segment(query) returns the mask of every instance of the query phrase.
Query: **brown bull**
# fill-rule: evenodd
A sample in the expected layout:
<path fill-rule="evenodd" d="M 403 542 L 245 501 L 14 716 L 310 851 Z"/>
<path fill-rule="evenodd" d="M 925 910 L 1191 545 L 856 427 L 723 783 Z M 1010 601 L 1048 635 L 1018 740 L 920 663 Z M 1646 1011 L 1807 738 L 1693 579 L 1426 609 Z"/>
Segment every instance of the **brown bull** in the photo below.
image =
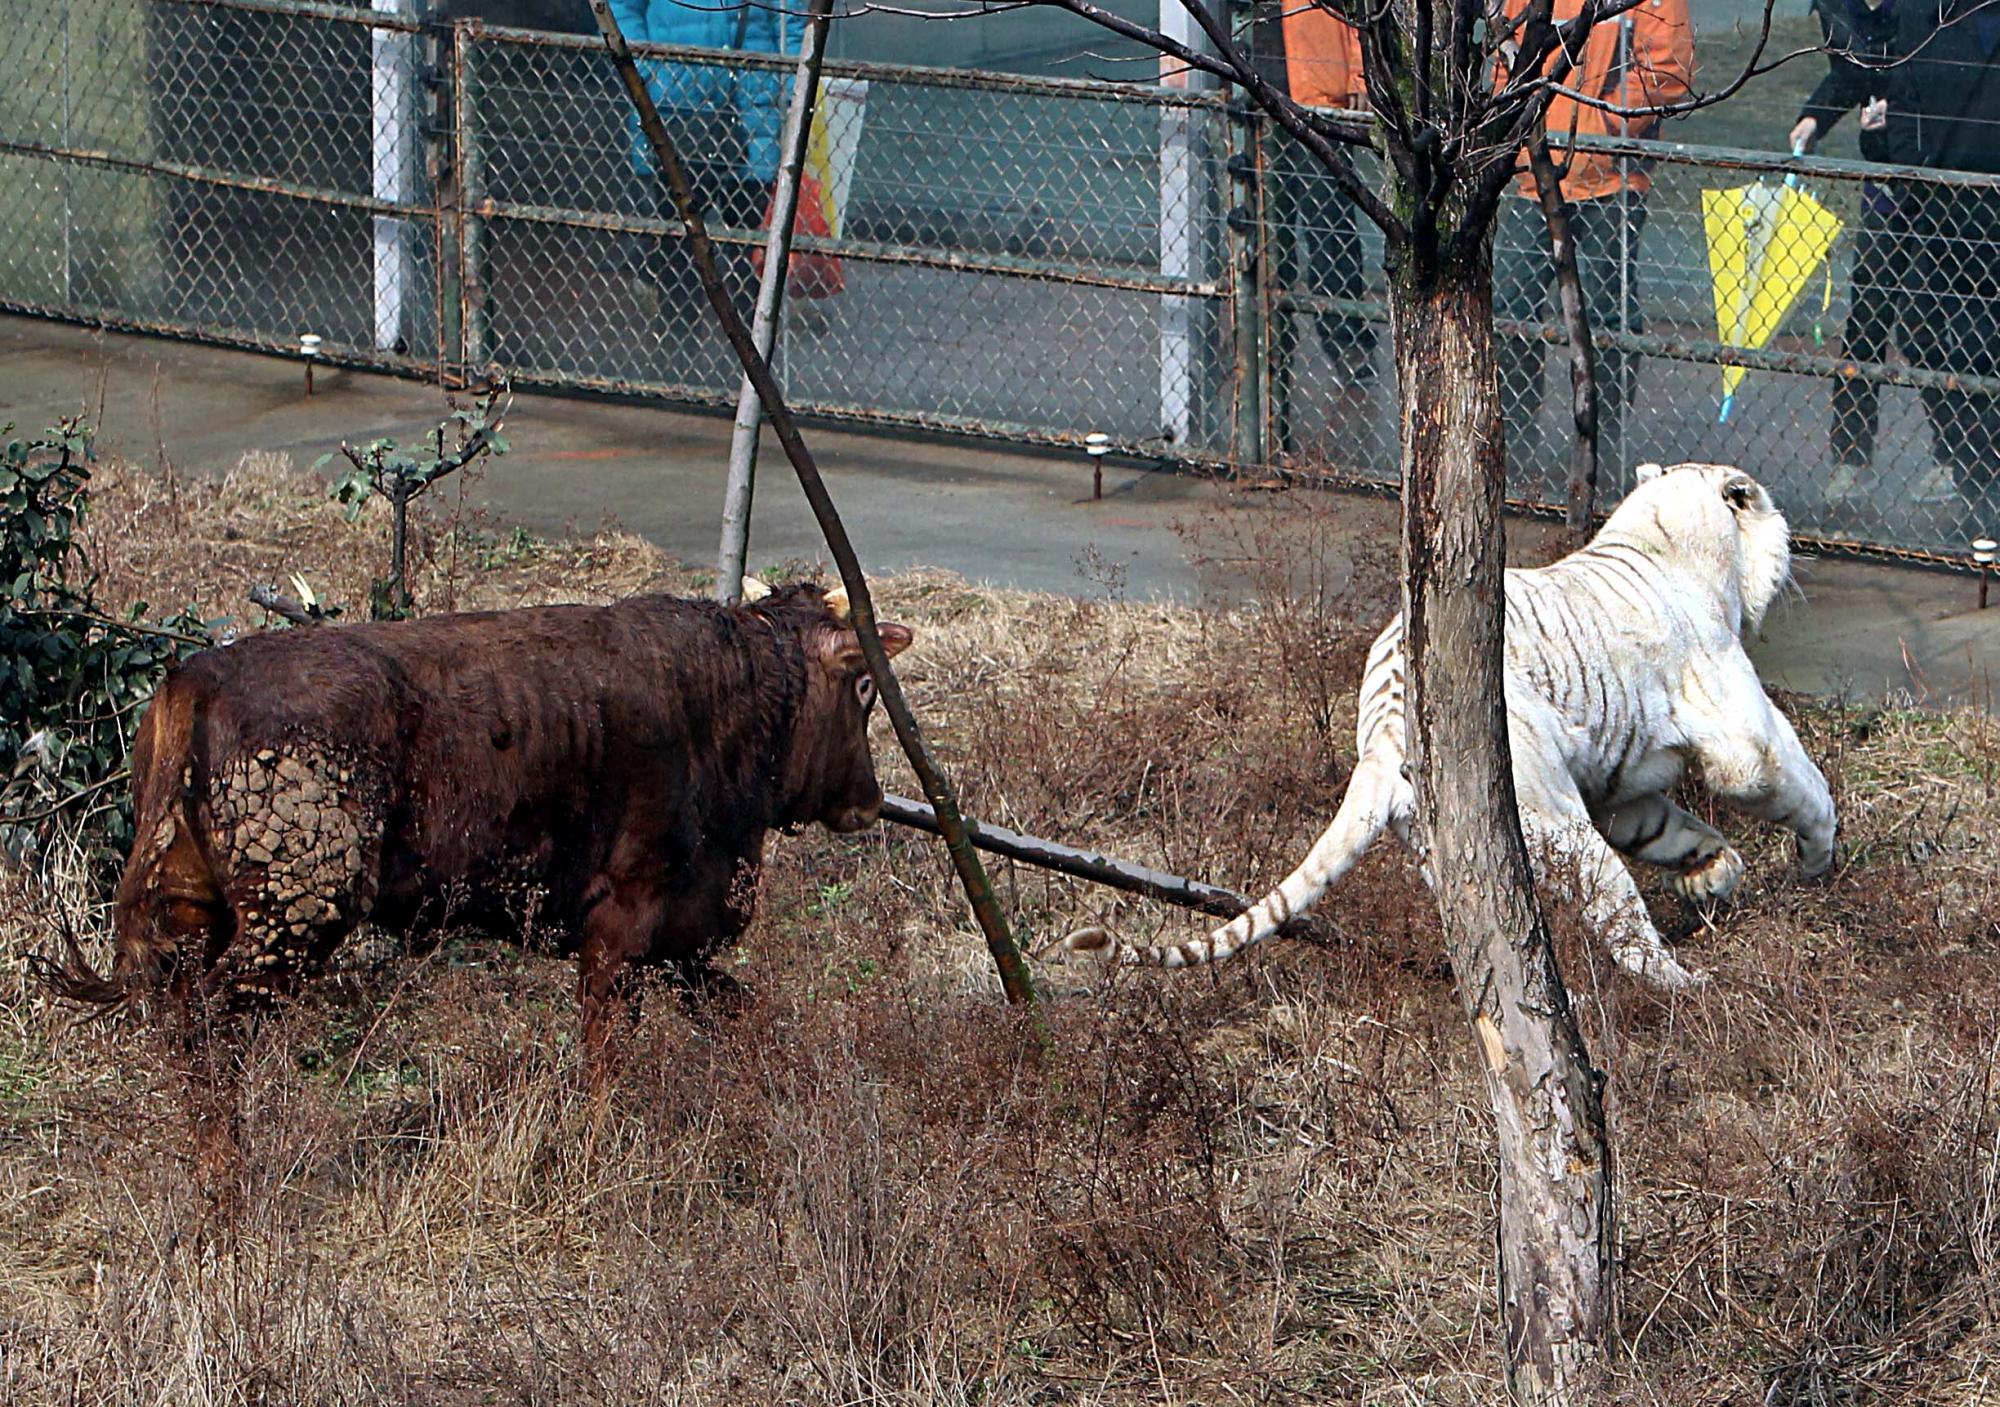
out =
<path fill-rule="evenodd" d="M 875 694 L 841 595 L 804 585 L 738 608 L 652 596 L 603 607 L 551 607 L 259 635 L 190 657 L 161 686 L 139 728 L 133 761 L 136 840 L 115 898 L 115 969 L 101 980 L 72 958 L 52 979 L 69 996 L 106 1003 L 155 993 L 195 1054 L 247 1013 L 289 997 L 363 921 L 401 933 L 438 921 L 506 923 L 530 893 L 538 916 L 578 954 L 586 1045 L 600 1047 L 624 977 L 635 964 L 672 964 L 699 976 L 709 956 L 748 923 L 765 833 L 818 821 L 839 832 L 872 825 L 882 802 L 865 735 Z M 911 642 L 906 627 L 879 627 L 891 655 Z"/>

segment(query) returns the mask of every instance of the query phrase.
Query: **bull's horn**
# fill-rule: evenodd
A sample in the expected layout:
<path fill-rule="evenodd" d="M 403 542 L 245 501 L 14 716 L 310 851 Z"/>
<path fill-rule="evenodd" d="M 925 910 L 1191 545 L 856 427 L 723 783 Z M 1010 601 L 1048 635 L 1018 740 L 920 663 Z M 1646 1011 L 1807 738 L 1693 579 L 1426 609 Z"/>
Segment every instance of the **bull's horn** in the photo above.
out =
<path fill-rule="evenodd" d="M 772 595 L 772 588 L 754 576 L 744 575 L 741 584 L 741 598 L 746 603 L 753 603 Z"/>
<path fill-rule="evenodd" d="M 825 605 L 837 619 L 844 621 L 848 619 L 851 608 L 848 592 L 844 584 L 827 593 L 824 598 Z"/>

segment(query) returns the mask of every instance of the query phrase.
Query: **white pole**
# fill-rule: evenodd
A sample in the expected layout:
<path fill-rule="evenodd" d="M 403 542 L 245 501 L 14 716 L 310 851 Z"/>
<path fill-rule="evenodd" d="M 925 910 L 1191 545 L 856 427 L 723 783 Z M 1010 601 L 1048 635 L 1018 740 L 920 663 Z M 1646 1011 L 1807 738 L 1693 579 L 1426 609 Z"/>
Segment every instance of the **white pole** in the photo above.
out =
<path fill-rule="evenodd" d="M 750 334 L 760 359 L 770 360 L 785 282 L 792 235 L 831 0 L 814 0 L 800 47 L 797 71 L 781 138 L 782 155 L 773 198 L 773 216 L 766 239 L 764 261 Z M 757 451 L 763 416 L 761 401 L 747 373 L 741 381 L 730 452 L 714 596 L 722 604 L 738 603 L 746 563 Z"/>
<path fill-rule="evenodd" d="M 1168 277 L 1193 278 L 1200 272 L 1204 233 L 1201 227 L 1203 165 L 1200 144 L 1202 111 L 1172 105 L 1161 110 L 1159 189 L 1161 218 L 1159 251 L 1160 273 Z M 1160 421 L 1163 436 L 1172 444 L 1185 445 L 1194 437 L 1201 341 L 1195 326 L 1196 299 L 1166 294 L 1160 301 Z M 1198 52 L 1209 53 L 1213 46 L 1179 0 L 1159 0 L 1161 33 Z M 1193 90 L 1213 88 L 1213 76 L 1186 69 L 1175 60 L 1162 57 L 1161 85 L 1170 89 Z"/>
<path fill-rule="evenodd" d="M 417 163 L 421 148 L 414 94 L 417 35 L 399 30 L 379 28 L 372 31 L 371 72 L 372 194 L 380 200 L 406 205 L 415 199 Z M 379 351 L 394 351 L 403 336 L 405 310 L 414 281 L 408 220 L 379 214 L 373 220 L 373 298 L 374 348 Z M 416 0 L 370 0 L 375 13 L 400 16 L 412 13 Z"/>

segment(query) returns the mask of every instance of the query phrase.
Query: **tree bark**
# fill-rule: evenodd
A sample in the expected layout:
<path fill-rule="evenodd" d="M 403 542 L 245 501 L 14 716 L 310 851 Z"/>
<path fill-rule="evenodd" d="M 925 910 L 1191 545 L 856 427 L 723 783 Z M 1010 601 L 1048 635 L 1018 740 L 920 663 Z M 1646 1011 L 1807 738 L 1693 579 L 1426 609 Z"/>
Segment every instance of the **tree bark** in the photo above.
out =
<path fill-rule="evenodd" d="M 1490 235 L 1471 262 L 1405 259 L 1390 279 L 1400 397 L 1410 762 L 1419 805 L 1412 839 L 1435 895 L 1464 1013 L 1473 1031 L 1498 1129 L 1500 1293 L 1509 1389 L 1519 1403 L 1588 1403 L 1599 1379 L 1610 1308 L 1611 1260 L 1610 1165 L 1599 1074 L 1590 1064 L 1537 901 L 1518 820 L 1508 744 L 1503 675 L 1503 443 L 1493 350 Z"/>

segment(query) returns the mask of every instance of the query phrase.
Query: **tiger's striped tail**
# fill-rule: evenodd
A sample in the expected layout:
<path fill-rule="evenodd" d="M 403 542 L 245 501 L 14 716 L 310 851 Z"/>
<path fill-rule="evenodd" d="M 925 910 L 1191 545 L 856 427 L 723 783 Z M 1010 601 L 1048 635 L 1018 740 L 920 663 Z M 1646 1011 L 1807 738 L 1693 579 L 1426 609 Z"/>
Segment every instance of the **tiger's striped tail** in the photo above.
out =
<path fill-rule="evenodd" d="M 1413 810 L 1414 794 L 1401 772 L 1401 749 L 1379 746 L 1365 755 L 1356 767 L 1337 813 L 1300 865 L 1276 888 L 1234 920 L 1203 937 L 1176 944 L 1147 946 L 1124 943 L 1099 926 L 1077 930 L 1044 951 L 1043 957 L 1075 952 L 1101 962 L 1180 968 L 1220 961 L 1275 934 L 1286 922 L 1310 908 L 1327 890 L 1347 874 L 1388 826 L 1405 822 Z"/>

